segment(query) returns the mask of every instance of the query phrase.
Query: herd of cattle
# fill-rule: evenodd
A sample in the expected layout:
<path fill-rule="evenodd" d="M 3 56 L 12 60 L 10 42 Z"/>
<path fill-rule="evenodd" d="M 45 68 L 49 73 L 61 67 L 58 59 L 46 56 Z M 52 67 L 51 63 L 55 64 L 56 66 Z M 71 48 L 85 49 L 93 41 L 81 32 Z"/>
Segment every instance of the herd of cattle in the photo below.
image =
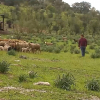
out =
<path fill-rule="evenodd" d="M 36 52 L 40 53 L 41 52 L 40 48 L 40 44 L 36 43 L 29 43 L 25 41 L 14 39 L 0 39 L 0 50 L 4 51 L 8 51 L 12 49 L 17 51 L 26 52 L 31 52 L 36 53 Z M 45 42 L 45 43 L 48 47 L 48 45 L 52 45 L 54 44 L 50 42 Z M 67 38 L 66 37 L 62 37 L 63 41 L 67 41 Z"/>
<path fill-rule="evenodd" d="M 29 52 L 34 52 L 32 53 L 40 52 L 40 44 L 30 43 L 29 43 L 25 41 L 19 40 L 5 39 L 0 39 L 0 50 L 8 51 L 12 49 L 17 50 L 15 51 Z"/>

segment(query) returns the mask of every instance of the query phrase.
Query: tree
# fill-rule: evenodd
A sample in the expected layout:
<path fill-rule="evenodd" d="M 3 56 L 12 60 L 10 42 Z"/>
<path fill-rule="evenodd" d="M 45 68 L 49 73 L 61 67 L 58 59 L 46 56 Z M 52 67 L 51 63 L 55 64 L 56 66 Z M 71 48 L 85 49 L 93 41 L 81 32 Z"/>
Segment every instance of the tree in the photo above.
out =
<path fill-rule="evenodd" d="M 73 4 L 72 3 L 72 7 L 74 11 L 74 12 L 81 13 L 88 13 L 91 7 L 91 4 L 87 2 L 83 2 L 85 1 L 79 3 L 77 2 Z"/>
<path fill-rule="evenodd" d="M 91 20 L 89 24 L 89 27 L 92 33 L 93 38 L 97 32 L 100 31 L 99 26 L 100 28 L 100 23 L 99 25 L 98 20 Z"/>

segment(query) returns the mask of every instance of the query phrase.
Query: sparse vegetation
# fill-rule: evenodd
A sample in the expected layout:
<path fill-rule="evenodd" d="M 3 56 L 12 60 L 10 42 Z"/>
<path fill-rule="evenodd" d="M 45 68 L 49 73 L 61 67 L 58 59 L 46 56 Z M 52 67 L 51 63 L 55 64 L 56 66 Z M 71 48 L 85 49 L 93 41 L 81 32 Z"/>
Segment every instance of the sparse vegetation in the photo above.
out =
<path fill-rule="evenodd" d="M 71 90 L 71 86 L 74 85 L 75 85 L 74 79 L 75 80 L 73 75 L 69 73 L 67 74 L 63 74 L 61 78 L 60 74 L 57 79 L 55 81 L 55 86 L 59 88 L 67 90 Z"/>
<path fill-rule="evenodd" d="M 37 76 L 37 72 L 31 71 L 29 73 L 29 77 L 33 79 Z"/>
<path fill-rule="evenodd" d="M 97 91 L 99 91 L 100 89 L 100 80 L 96 79 L 91 79 L 93 80 L 88 81 L 86 86 L 88 90 Z"/>
<path fill-rule="evenodd" d="M 27 80 L 26 77 L 27 79 L 26 75 L 23 74 L 19 76 L 19 82 L 25 82 Z"/>
<path fill-rule="evenodd" d="M 8 62 L 4 60 L 5 61 L 1 61 L 0 64 L 0 72 L 3 73 L 7 73 L 9 69 L 10 63 L 8 63 Z"/>
<path fill-rule="evenodd" d="M 8 53 L 8 55 L 12 55 L 15 56 L 16 54 L 15 50 L 12 49 L 6 53 Z"/>

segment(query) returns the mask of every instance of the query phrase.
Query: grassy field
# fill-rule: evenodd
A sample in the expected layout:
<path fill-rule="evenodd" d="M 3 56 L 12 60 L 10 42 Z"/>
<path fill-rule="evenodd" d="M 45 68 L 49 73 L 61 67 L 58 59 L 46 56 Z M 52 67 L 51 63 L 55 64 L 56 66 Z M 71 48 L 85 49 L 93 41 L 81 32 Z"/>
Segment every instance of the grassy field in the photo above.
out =
<path fill-rule="evenodd" d="M 89 54 L 85 54 L 87 55 L 85 57 L 81 57 L 81 54 L 74 54 L 66 53 L 62 52 L 58 54 L 45 52 L 41 52 L 41 54 L 25 53 L 17 52 L 17 55 L 15 56 L 8 55 L 5 51 L 0 51 L 0 61 L 5 60 L 10 63 L 11 63 L 10 68 L 8 73 L 4 74 L 1 73 L 0 76 L 0 87 L 2 91 L 0 91 L 0 98 L 4 98 L 6 100 L 78 100 L 86 98 L 90 98 L 90 95 L 96 96 L 100 97 L 100 93 L 98 92 L 96 92 L 88 91 L 85 86 L 86 85 L 86 81 L 91 79 L 94 78 L 100 78 L 99 74 L 100 72 L 100 63 L 99 59 L 92 59 Z M 71 91 L 67 91 L 62 89 L 57 88 L 54 86 L 54 82 L 58 75 L 62 75 L 63 74 L 68 73 L 68 72 L 74 75 L 75 81 L 75 87 L 74 85 Z M 18 77 L 22 74 L 26 75 L 27 79 L 27 81 L 25 82 L 21 82 L 21 84 L 18 80 Z M 38 82 L 40 81 L 49 82 L 50 84 L 50 86 L 35 85 L 32 83 Z M 28 72 L 31 71 L 37 72 L 37 77 L 33 79 L 30 79 L 28 75 Z M 18 58 L 22 55 L 23 55 L 27 57 L 27 59 Z M 11 86 L 16 88 L 17 89 L 10 88 Z M 3 90 L 4 87 L 6 87 L 7 88 Z M 31 91 L 31 89 L 34 89 L 34 91 Z M 27 90 L 28 88 L 28 92 Z"/>
<path fill-rule="evenodd" d="M 96 100 L 99 98 L 100 98 L 100 92 L 92 91 L 87 90 L 86 86 L 86 82 L 89 80 L 94 79 L 100 79 L 100 59 L 98 58 L 94 59 L 90 56 L 94 50 L 90 50 L 88 45 L 87 49 L 89 52 L 85 57 L 81 57 L 81 53 L 77 54 L 72 54 L 69 52 L 65 52 L 61 51 L 60 53 L 55 53 L 45 52 L 43 51 L 39 54 L 16 52 L 16 56 L 8 55 L 7 52 L 3 51 L 0 51 L 0 61 L 6 61 L 10 63 L 10 68 L 8 72 L 4 74 L 0 73 L 0 99 L 3 100 L 94 100 L 93 97 Z M 71 73 L 74 76 L 75 80 L 75 85 L 73 86 L 72 87 L 70 91 L 69 91 L 55 87 L 54 83 L 58 76 L 58 75 L 62 75 L 67 73 Z M 51 83 L 50 84 L 50 86 L 40 85 L 35 85 L 33 84 L 40 81 L 47 82 Z M 30 78 L 28 73 L 30 72 L 28 71 L 33 71 L 37 73 L 37 76 L 33 79 Z M 21 75 L 25 75 L 26 77 L 26 81 L 24 82 L 19 82 L 19 76 Z M 20 56 L 25 56 L 27 59 L 20 58 Z M 75 44 L 76 46 L 78 45 L 76 44 Z"/>

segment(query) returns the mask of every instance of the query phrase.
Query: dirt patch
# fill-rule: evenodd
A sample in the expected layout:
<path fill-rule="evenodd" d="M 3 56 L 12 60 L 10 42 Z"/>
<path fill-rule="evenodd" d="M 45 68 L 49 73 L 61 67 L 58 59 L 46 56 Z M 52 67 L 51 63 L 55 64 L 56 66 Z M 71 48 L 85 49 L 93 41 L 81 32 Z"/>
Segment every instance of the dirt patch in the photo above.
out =
<path fill-rule="evenodd" d="M 90 96 L 92 97 L 88 100 L 100 100 L 100 98 L 99 98 L 96 96 Z"/>
<path fill-rule="evenodd" d="M 38 92 L 44 92 L 42 93 L 47 92 L 43 90 L 31 89 L 27 89 L 19 87 L 14 87 L 10 86 L 8 87 L 4 87 L 0 88 L 0 92 L 2 92 L 12 90 L 16 90 L 20 92 L 20 93 L 29 92 L 35 91 Z"/>
<path fill-rule="evenodd" d="M 6 35 L 11 33 L 8 31 L 4 31 L 0 30 L 0 34 Z"/>

